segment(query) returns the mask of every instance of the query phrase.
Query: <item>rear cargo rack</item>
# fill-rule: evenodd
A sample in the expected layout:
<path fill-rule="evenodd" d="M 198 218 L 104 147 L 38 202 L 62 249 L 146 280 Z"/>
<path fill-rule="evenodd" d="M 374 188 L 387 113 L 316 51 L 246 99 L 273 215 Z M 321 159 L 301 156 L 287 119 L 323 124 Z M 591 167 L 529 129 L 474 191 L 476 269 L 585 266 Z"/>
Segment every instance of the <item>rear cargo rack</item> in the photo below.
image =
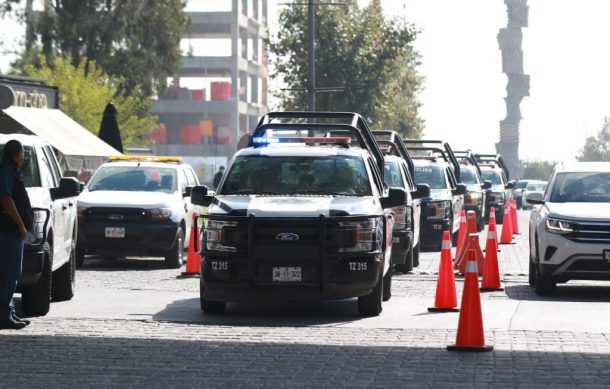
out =
<path fill-rule="evenodd" d="M 409 169 L 409 172 L 413 178 L 415 172 L 415 168 L 413 160 L 408 152 L 407 148 L 399 134 L 395 131 L 389 130 L 377 130 L 372 132 L 375 138 L 380 145 L 386 145 L 390 147 L 390 151 L 396 155 L 405 159 Z"/>
<path fill-rule="evenodd" d="M 460 162 L 466 161 L 469 165 L 475 166 L 480 175 L 482 174 L 479 163 L 472 152 L 468 150 L 464 150 L 466 151 L 455 151 L 453 152 L 456 158 L 460 160 Z"/>
<path fill-rule="evenodd" d="M 440 156 L 448 163 L 452 166 L 456 177 L 457 181 L 461 183 L 460 170 L 460 165 L 448 143 L 440 140 L 429 140 L 407 139 L 403 141 L 408 145 L 408 149 L 414 151 L 427 151 L 432 153 L 435 155 Z"/>
<path fill-rule="evenodd" d="M 510 174 L 508 169 L 501 155 L 497 154 L 476 154 L 475 152 L 474 156 L 478 163 L 490 163 L 494 164 L 503 170 L 506 176 L 507 180 L 510 180 Z"/>

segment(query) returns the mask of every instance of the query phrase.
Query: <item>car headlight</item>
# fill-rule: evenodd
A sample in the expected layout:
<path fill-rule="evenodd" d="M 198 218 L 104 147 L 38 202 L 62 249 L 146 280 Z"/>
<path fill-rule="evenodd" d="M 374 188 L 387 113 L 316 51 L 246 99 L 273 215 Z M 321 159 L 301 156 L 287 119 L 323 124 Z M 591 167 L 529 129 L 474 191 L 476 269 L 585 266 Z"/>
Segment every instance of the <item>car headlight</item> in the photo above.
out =
<path fill-rule="evenodd" d="M 451 201 L 437 201 L 428 203 L 428 209 L 429 209 L 427 218 L 430 220 L 434 220 L 447 219 L 450 217 L 451 209 Z"/>
<path fill-rule="evenodd" d="M 574 227 L 573 223 L 563 220 L 552 218 L 547 218 L 545 222 L 545 226 L 547 231 L 552 233 L 561 234 L 566 234 L 570 233 L 574 231 Z"/>
<path fill-rule="evenodd" d="M 168 208 L 154 208 L 148 210 L 151 216 L 152 221 L 153 220 L 162 220 L 170 218 L 172 215 L 172 210 Z"/>
<path fill-rule="evenodd" d="M 369 252 L 381 250 L 383 243 L 383 218 L 372 218 L 367 220 L 339 222 L 339 227 L 354 230 L 355 242 L 354 246 L 339 248 L 339 252 Z"/>
<path fill-rule="evenodd" d="M 204 224 L 204 231 L 201 233 L 204 234 L 205 249 L 210 250 L 230 252 L 235 252 L 237 251 L 236 247 L 224 245 L 224 239 L 227 228 L 228 229 L 237 227 L 237 222 L 233 221 L 229 221 L 205 219 Z"/>
<path fill-rule="evenodd" d="M 481 201 L 482 198 L 481 193 L 477 192 L 467 192 L 465 196 L 465 204 L 470 205 L 478 205 Z"/>
<path fill-rule="evenodd" d="M 504 193 L 502 192 L 489 192 L 487 195 L 490 203 L 502 203 L 504 200 Z"/>
<path fill-rule="evenodd" d="M 411 209 L 405 206 L 400 206 L 402 207 L 397 207 L 393 209 L 394 219 L 394 230 L 403 230 L 411 227 Z"/>
<path fill-rule="evenodd" d="M 44 235 L 44 227 L 48 213 L 46 211 L 38 210 L 33 210 L 33 224 L 32 231 L 28 231 L 24 240 L 24 244 L 31 245 L 39 245 L 43 243 Z"/>

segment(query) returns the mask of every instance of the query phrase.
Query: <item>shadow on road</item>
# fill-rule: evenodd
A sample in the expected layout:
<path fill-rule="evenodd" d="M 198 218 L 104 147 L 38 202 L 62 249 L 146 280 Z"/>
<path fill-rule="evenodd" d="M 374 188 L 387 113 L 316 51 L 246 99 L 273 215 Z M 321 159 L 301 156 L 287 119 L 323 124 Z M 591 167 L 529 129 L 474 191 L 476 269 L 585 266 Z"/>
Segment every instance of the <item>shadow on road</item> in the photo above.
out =
<path fill-rule="evenodd" d="M 163 258 L 155 258 L 147 257 L 143 258 L 127 257 L 99 257 L 87 257 L 84 262 L 83 266 L 79 267 L 79 269 L 91 271 L 114 271 L 137 270 L 145 271 L 146 270 L 155 270 L 166 269 Z"/>
<path fill-rule="evenodd" d="M 558 284 L 556 294 L 549 296 L 539 296 L 535 294 L 534 289 L 526 283 L 517 285 L 505 285 L 505 291 L 508 298 L 516 300 L 539 301 L 554 301 L 577 302 L 599 302 L 610 301 L 610 285 L 574 285 L 569 283 L 565 284 Z"/>

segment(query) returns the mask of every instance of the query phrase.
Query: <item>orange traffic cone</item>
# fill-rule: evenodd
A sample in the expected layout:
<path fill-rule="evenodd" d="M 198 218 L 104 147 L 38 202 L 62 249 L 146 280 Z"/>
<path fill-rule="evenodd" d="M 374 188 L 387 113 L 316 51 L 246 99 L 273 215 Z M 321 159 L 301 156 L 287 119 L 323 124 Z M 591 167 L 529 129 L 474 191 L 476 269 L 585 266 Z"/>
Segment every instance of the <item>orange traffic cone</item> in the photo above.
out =
<path fill-rule="evenodd" d="M 474 211 L 468 211 L 467 214 L 468 231 L 468 235 L 466 239 L 468 241 L 470 235 L 474 233 L 477 237 L 477 243 L 478 251 L 481 251 L 480 246 L 478 242 L 478 234 L 476 224 L 476 215 Z M 468 250 L 474 247 L 469 247 L 469 243 L 464 245 L 464 246 L 460 256 L 456 260 L 457 267 L 459 270 L 460 274 L 464 274 L 467 257 Z"/>
<path fill-rule="evenodd" d="M 476 259 L 479 271 L 479 275 L 482 275 L 482 271 L 484 266 L 485 258 L 482 251 L 480 245 L 478 232 L 473 234 L 469 234 L 468 240 L 465 252 L 464 260 L 459 264 L 458 268 L 459 274 L 465 274 L 467 262 L 466 257 L 471 251 L 475 251 L 475 259 Z"/>
<path fill-rule="evenodd" d="M 498 240 L 497 227 L 495 215 L 495 208 L 491 207 L 490 211 L 490 215 L 488 225 L 488 230 L 490 229 L 493 224 L 494 231 L 496 231 L 495 237 L 494 238 L 496 249 L 497 250 L 499 250 Z"/>
<path fill-rule="evenodd" d="M 457 333 L 455 345 L 447 346 L 447 351 L 471 351 L 476 352 L 489 351 L 493 351 L 493 346 L 485 345 L 482 314 L 478 280 L 476 254 L 472 249 L 468 255 L 468 259 L 466 267 L 466 272 L 463 291 Z"/>
<path fill-rule="evenodd" d="M 432 308 L 428 308 L 428 312 L 458 312 L 457 306 L 457 302 L 454 276 L 452 263 L 451 252 L 452 243 L 449 231 L 444 231 L 443 236 L 441 254 L 437 284 L 435 302 L 435 306 Z"/>
<path fill-rule="evenodd" d="M 515 200 L 510 200 L 511 210 L 511 220 L 512 224 L 511 224 L 513 231 L 513 235 L 516 234 L 520 234 L 519 230 L 518 221 L 517 209 Z"/>
<path fill-rule="evenodd" d="M 505 290 L 500 285 L 500 277 L 499 272 L 497 252 L 495 248 L 495 238 L 496 232 L 494 224 L 489 226 L 486 244 L 485 260 L 484 264 L 482 280 L 481 291 L 500 291 Z"/>
<path fill-rule="evenodd" d="M 197 223 L 197 217 L 196 213 L 193 213 L 193 223 L 190 230 L 190 237 L 188 249 L 186 268 L 184 272 L 181 273 L 182 276 L 199 276 L 200 272 L 200 263 L 201 259 L 199 254 L 195 252 L 194 247 L 195 239 L 197 239 L 195 232 L 194 223 Z"/>
<path fill-rule="evenodd" d="M 502 228 L 502 232 L 499 244 L 510 244 L 512 241 L 513 232 L 512 234 L 512 218 L 510 214 L 510 207 L 507 203 L 504 208 L 503 221 Z"/>
<path fill-rule="evenodd" d="M 457 260 L 460 256 L 464 247 L 466 241 L 468 225 L 467 224 L 466 213 L 463 209 L 460 212 L 460 224 L 458 234 L 457 246 L 456 247 L 455 261 L 457 264 Z"/>

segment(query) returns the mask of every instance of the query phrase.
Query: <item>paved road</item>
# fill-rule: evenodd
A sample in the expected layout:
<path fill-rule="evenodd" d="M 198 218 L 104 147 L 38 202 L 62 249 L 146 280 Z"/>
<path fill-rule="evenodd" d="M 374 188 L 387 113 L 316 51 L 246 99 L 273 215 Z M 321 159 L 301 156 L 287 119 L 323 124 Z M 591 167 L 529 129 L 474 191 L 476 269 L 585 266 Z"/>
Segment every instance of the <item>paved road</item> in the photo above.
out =
<path fill-rule="evenodd" d="M 103 387 L 114 386 L 143 387 L 425 387 L 606 387 L 610 381 L 610 303 L 610 289 L 602 283 L 580 282 L 560 287 L 558 296 L 546 298 L 535 296 L 527 284 L 527 236 L 526 232 L 517 237 L 514 245 L 502 246 L 500 265 L 505 291 L 482 294 L 486 342 L 494 345 L 494 352 L 483 354 L 448 353 L 444 347 L 454 342 L 458 313 L 429 314 L 426 309 L 434 300 L 439 253 L 422 253 L 420 267 L 412 274 L 394 276 L 392 300 L 385 304 L 383 314 L 376 318 L 362 318 L 357 315 L 355 301 L 340 301 L 315 304 L 230 305 L 226 315 L 202 315 L 198 307 L 198 279 L 177 279 L 178 271 L 163 269 L 163 261 L 150 259 L 90 260 L 78 274 L 78 293 L 73 301 L 53 304 L 49 316 L 35 319 L 24 331 L 0 331 L 0 387 Z M 528 213 L 520 211 L 521 230 L 525 232 Z M 460 297 L 462 280 L 458 277 L 456 284 Z"/>

